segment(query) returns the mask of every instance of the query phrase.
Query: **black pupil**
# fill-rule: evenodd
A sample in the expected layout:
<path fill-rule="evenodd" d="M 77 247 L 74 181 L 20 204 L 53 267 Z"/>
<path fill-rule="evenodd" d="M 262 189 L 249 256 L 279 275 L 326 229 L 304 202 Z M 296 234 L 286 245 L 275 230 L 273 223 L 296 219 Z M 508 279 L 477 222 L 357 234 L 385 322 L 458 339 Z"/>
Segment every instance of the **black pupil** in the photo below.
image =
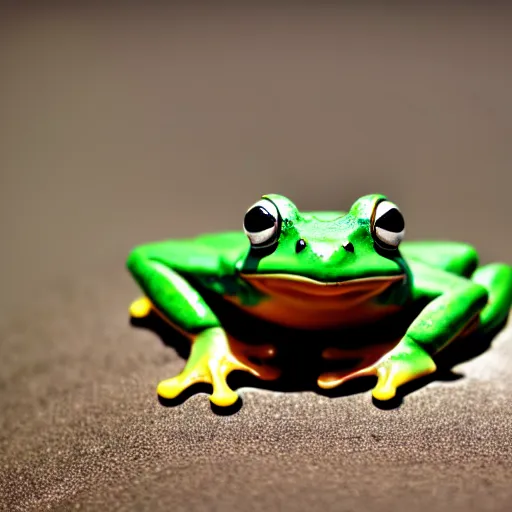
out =
<path fill-rule="evenodd" d="M 375 225 L 380 228 L 391 232 L 400 233 L 405 227 L 404 219 L 402 215 L 395 207 L 389 210 L 377 220 Z"/>
<path fill-rule="evenodd" d="M 245 229 L 249 232 L 254 233 L 260 232 L 273 227 L 275 223 L 275 219 L 266 209 L 261 206 L 256 206 L 247 212 L 244 219 L 244 225 Z"/>

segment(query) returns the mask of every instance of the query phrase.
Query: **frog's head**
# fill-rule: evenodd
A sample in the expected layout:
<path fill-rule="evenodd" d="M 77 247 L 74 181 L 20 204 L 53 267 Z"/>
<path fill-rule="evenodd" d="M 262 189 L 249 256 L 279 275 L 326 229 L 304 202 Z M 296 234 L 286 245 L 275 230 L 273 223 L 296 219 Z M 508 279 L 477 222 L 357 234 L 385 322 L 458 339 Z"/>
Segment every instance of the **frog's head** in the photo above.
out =
<path fill-rule="evenodd" d="M 244 230 L 250 242 L 250 249 L 246 258 L 240 262 L 239 269 L 244 277 L 254 283 L 264 281 L 272 287 L 279 281 L 278 287 L 282 291 L 286 281 L 295 281 L 294 289 L 300 284 L 309 288 L 312 283 L 324 285 L 322 293 L 335 293 L 334 287 L 342 291 L 342 285 L 355 282 L 371 286 L 376 283 L 388 286 L 395 281 L 403 281 L 406 273 L 405 266 L 398 249 L 405 232 L 404 219 L 397 206 L 382 195 L 375 194 L 362 197 L 353 204 L 348 213 L 332 212 L 301 213 L 288 198 L 271 193 L 264 196 L 247 211 L 244 220 Z"/>

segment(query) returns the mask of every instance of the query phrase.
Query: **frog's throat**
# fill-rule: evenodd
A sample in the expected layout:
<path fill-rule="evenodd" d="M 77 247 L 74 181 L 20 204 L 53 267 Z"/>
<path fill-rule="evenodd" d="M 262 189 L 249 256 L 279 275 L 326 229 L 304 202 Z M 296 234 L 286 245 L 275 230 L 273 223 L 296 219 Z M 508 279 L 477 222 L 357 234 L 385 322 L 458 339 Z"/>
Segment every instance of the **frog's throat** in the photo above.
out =
<path fill-rule="evenodd" d="M 290 274 L 241 274 L 241 277 L 263 293 L 274 297 L 278 296 L 295 300 L 308 299 L 334 298 L 338 297 L 358 299 L 358 302 L 379 295 L 392 285 L 405 279 L 405 274 L 352 279 L 342 281 L 324 282 L 298 275 Z"/>

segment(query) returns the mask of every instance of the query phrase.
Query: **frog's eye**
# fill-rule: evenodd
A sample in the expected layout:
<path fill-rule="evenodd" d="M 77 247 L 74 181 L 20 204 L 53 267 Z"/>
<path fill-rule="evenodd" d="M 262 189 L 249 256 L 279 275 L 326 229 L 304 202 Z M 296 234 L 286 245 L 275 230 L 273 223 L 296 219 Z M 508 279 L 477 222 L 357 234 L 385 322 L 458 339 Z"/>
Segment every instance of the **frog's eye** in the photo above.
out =
<path fill-rule="evenodd" d="M 405 224 L 403 216 L 396 205 L 389 201 L 384 200 L 377 205 L 373 225 L 374 236 L 378 244 L 385 249 L 396 249 L 405 236 Z"/>
<path fill-rule="evenodd" d="M 253 205 L 246 213 L 244 219 L 244 231 L 248 237 L 253 247 L 258 248 L 265 248 L 270 246 L 276 242 L 278 237 L 279 219 L 279 214 L 275 205 L 270 200 L 262 199 Z"/>

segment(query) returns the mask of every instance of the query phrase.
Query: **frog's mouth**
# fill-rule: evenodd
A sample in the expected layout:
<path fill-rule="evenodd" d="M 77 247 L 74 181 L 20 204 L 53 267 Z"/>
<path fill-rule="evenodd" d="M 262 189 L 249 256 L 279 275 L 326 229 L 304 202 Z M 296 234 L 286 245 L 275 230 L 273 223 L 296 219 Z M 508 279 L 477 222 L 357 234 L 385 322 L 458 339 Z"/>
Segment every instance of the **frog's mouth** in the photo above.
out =
<path fill-rule="evenodd" d="M 405 279 L 405 274 L 352 279 L 341 281 L 324 282 L 293 274 L 241 274 L 241 277 L 262 292 L 273 297 L 277 296 L 291 300 L 316 300 L 341 298 L 350 301 L 354 300 L 362 301 L 381 294 L 392 285 Z"/>

